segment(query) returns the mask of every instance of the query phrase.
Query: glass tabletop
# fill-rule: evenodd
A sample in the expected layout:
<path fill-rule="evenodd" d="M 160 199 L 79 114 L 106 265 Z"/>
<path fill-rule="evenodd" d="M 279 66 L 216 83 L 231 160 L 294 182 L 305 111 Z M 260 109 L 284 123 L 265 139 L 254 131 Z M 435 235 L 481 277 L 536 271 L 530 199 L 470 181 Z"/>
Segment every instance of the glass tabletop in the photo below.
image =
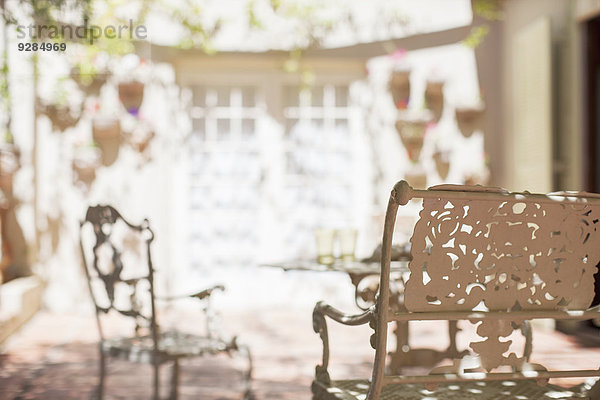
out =
<path fill-rule="evenodd" d="M 263 266 L 283 269 L 285 271 L 305 271 L 328 272 L 332 271 L 337 272 L 342 272 L 350 274 L 379 274 L 380 270 L 380 262 L 347 261 L 335 260 L 333 264 L 329 265 L 320 264 L 316 260 L 302 259 L 279 262 L 262 264 Z M 391 272 L 409 272 L 408 260 L 392 261 L 390 265 Z"/>

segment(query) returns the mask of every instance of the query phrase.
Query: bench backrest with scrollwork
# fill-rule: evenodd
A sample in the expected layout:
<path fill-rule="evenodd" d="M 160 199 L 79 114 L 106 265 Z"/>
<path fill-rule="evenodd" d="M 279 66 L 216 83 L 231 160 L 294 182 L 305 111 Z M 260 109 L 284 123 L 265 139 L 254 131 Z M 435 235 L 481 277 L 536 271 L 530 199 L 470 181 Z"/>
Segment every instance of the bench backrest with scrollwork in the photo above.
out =
<path fill-rule="evenodd" d="M 424 190 L 414 190 L 403 180 L 394 186 L 387 209 L 383 241 L 382 269 L 378 301 L 375 340 L 376 354 L 372 380 L 368 399 L 378 399 L 384 384 L 420 382 L 430 389 L 443 382 L 476 379 L 525 378 L 532 369 L 540 383 L 552 377 L 577 376 L 600 376 L 599 370 L 548 371 L 541 365 L 528 363 L 527 358 L 511 353 L 506 356 L 510 342 L 505 339 L 526 320 L 537 318 L 572 318 L 584 319 L 599 315 L 597 308 L 589 309 L 594 296 L 594 277 L 600 257 L 600 195 L 579 192 L 555 193 L 551 194 L 511 193 L 501 189 L 476 186 L 441 185 Z M 393 321 L 432 320 L 468 320 L 478 324 L 477 332 L 484 340 L 470 343 L 470 347 L 477 356 L 478 364 L 465 370 L 460 360 L 454 360 L 454 364 L 435 368 L 430 375 L 417 377 L 384 376 L 388 323 Z M 412 201 L 423 201 L 411 240 L 410 277 L 406 284 L 404 299 L 407 312 L 395 313 L 388 309 L 391 244 L 398 207 Z M 513 372 L 509 374 L 497 372 L 498 367 L 511 367 Z"/>
<path fill-rule="evenodd" d="M 95 308 L 101 339 L 106 339 L 107 332 L 103 329 L 102 318 L 112 313 L 134 321 L 136 334 L 150 334 L 155 340 L 158 333 L 155 310 L 154 285 L 154 273 L 150 250 L 154 235 L 146 219 L 141 225 L 134 225 L 125 220 L 117 210 L 107 205 L 88 207 L 85 220 L 81 222 L 80 243 L 84 270 Z"/>

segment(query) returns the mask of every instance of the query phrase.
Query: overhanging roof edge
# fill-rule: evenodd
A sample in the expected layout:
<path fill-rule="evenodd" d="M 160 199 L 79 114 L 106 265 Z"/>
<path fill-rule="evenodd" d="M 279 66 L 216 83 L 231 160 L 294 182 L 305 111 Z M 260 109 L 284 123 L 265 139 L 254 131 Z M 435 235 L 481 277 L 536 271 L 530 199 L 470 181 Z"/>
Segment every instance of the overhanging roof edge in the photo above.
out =
<path fill-rule="evenodd" d="M 465 26 L 439 31 L 386 40 L 355 44 L 350 46 L 331 48 L 310 48 L 303 51 L 302 56 L 305 59 L 350 59 L 366 61 L 371 58 L 390 54 L 399 48 L 408 51 L 454 44 L 461 42 L 471 33 L 472 25 Z M 139 55 L 154 61 L 172 63 L 181 57 L 208 58 L 245 57 L 275 58 L 284 59 L 289 57 L 290 52 L 285 50 L 269 50 L 260 52 L 242 51 L 221 51 L 214 54 L 208 54 L 199 48 L 185 49 L 159 45 L 146 42 L 135 42 L 136 51 Z"/>

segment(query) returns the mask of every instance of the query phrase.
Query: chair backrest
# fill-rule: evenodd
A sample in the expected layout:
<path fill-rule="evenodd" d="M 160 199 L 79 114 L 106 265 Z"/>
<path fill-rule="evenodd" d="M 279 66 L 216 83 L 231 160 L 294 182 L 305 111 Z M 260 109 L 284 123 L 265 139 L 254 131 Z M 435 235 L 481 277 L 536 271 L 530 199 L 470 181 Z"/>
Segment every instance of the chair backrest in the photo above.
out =
<path fill-rule="evenodd" d="M 158 328 L 156 320 L 154 292 L 154 273 L 151 256 L 150 246 L 154 236 L 147 219 L 139 225 L 134 225 L 123 218 L 117 210 L 107 205 L 90 206 L 80 226 L 80 245 L 85 273 L 90 291 L 95 307 L 101 339 L 105 339 L 105 330 L 102 323 L 102 317 L 109 314 L 117 314 L 131 320 L 134 324 L 136 334 L 140 335 L 149 333 L 156 339 Z"/>
<path fill-rule="evenodd" d="M 529 310 L 587 309 L 594 298 L 594 274 L 600 257 L 599 234 L 600 206 L 599 202 L 589 202 L 583 193 L 536 195 L 525 193 L 513 193 L 485 188 L 445 185 L 430 188 L 422 206 L 411 240 L 411 278 L 406 285 L 405 304 L 409 311 L 445 311 L 470 310 L 479 305 L 490 311 Z"/>
<path fill-rule="evenodd" d="M 369 400 L 378 398 L 384 381 L 388 323 L 394 320 L 426 319 L 425 314 L 433 313 L 432 319 L 467 319 L 479 324 L 477 333 L 486 340 L 471 343 L 470 347 L 480 356 L 480 368 L 488 372 L 500 366 L 510 366 L 519 371 L 527 362 L 527 356 L 519 357 L 513 353 L 505 357 L 510 341 L 505 340 L 527 317 L 526 313 L 565 310 L 586 310 L 594 298 L 594 277 L 600 257 L 599 235 L 600 219 L 600 195 L 580 192 L 543 194 L 511 193 L 501 189 L 476 186 L 442 185 L 423 190 L 414 190 L 404 180 L 394 186 L 389 200 L 384 227 L 379 294 L 376 307 L 375 360 Z M 422 207 L 411 238 L 410 276 L 405 286 L 404 301 L 409 316 L 392 315 L 388 307 L 390 294 L 390 264 L 392 239 L 398 206 L 422 199 Z M 480 318 L 471 310 L 487 312 L 504 312 L 491 319 Z M 436 373 L 459 372 L 459 363 L 439 369 Z"/>

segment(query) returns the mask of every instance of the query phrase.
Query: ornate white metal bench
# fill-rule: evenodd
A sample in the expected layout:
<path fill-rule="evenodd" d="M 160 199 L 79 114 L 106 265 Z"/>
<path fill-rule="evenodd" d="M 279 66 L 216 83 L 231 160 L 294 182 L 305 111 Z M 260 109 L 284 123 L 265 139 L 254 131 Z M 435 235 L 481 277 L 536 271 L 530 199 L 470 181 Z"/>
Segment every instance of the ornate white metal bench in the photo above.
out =
<path fill-rule="evenodd" d="M 589 308 L 594 296 L 594 274 L 600 258 L 600 195 L 580 192 L 556 193 L 552 194 L 510 193 L 501 189 L 476 186 L 441 185 L 424 190 L 414 190 L 403 180 L 394 185 L 387 209 L 383 239 L 383 251 L 378 298 L 375 306 L 361 314 L 347 315 L 321 302 L 314 308 L 313 327 L 322 339 L 324 348 L 322 364 L 317 366 L 312 388 L 315 399 L 371 400 L 384 399 L 528 399 L 575 398 L 600 399 L 600 383 L 580 385 L 567 389 L 547 383 L 550 378 L 600 377 L 600 369 L 580 370 L 548 370 L 542 365 L 529 362 L 530 347 L 526 346 L 521 356 L 508 351 L 512 341 L 504 339 L 518 329 L 530 336 L 526 321 L 539 318 L 570 319 L 590 319 L 600 317 L 600 306 Z M 483 339 L 470 343 L 471 354 L 432 369 L 428 375 L 412 376 L 386 375 L 388 322 L 414 320 L 467 320 L 477 325 L 477 334 Z M 328 372 L 329 344 L 325 316 L 346 325 L 370 324 L 374 331 L 371 340 L 375 355 L 371 380 L 332 381 Z M 399 205 L 405 205 L 413 199 L 422 199 L 422 208 L 411 239 L 410 275 L 404 293 L 405 312 L 390 310 L 390 253 L 396 216 Z"/>

